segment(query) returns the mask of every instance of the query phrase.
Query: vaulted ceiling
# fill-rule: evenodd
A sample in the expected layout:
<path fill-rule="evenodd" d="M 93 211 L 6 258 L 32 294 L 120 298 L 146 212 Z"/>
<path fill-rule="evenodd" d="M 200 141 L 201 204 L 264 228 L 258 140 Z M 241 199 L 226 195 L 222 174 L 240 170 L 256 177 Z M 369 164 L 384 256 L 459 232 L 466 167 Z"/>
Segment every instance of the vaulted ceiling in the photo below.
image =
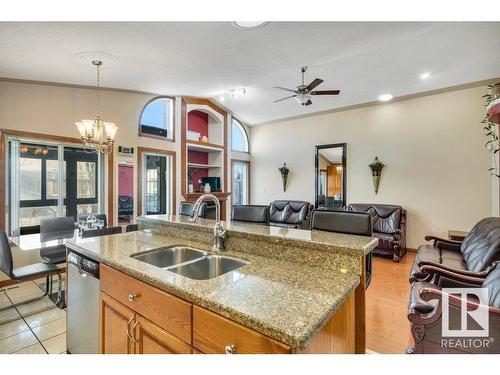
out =
<path fill-rule="evenodd" d="M 247 123 L 252 124 L 374 101 L 382 94 L 389 93 L 397 97 L 471 82 L 500 77 L 500 23 L 334 22 L 272 22 L 261 28 L 253 30 L 239 30 L 229 22 L 95 23 L 12 23 L 2 22 L 0 28 L 0 77 L 89 85 L 95 84 L 95 72 L 89 64 L 82 64 L 74 56 L 83 51 L 101 51 L 111 55 L 113 63 L 105 65 L 103 72 L 103 86 L 164 94 L 208 97 L 220 102 Z M 318 77 L 325 81 L 318 89 L 341 89 L 341 96 L 314 97 L 312 105 L 305 107 L 292 100 L 272 103 L 287 93 L 271 88 L 275 86 L 296 87 L 300 82 L 300 66 L 308 65 L 306 82 Z M 246 95 L 231 99 L 230 89 L 246 88 Z M 419 75 L 428 71 L 431 75 L 423 81 Z"/>

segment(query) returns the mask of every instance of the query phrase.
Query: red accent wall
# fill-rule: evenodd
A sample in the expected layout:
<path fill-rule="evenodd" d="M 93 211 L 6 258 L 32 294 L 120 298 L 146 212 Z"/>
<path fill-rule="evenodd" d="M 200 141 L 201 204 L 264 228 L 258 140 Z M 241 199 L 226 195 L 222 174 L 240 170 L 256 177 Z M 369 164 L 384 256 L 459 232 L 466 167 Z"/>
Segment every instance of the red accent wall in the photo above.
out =
<path fill-rule="evenodd" d="M 188 113 L 188 130 L 194 131 L 200 133 L 200 137 L 206 136 L 208 139 L 208 114 L 200 111 L 195 110 Z"/>
<path fill-rule="evenodd" d="M 133 185 L 134 180 L 133 171 L 133 166 L 120 164 L 118 166 L 118 192 L 119 196 L 126 196 L 133 197 Z"/>

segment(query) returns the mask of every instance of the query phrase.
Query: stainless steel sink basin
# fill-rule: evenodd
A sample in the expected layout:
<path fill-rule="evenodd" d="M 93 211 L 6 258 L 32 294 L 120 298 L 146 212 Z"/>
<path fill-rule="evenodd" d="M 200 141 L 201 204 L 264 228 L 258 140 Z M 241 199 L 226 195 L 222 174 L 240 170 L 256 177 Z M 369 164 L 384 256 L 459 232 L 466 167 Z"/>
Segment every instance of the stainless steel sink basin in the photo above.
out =
<path fill-rule="evenodd" d="M 189 278 L 199 280 L 205 280 L 214 278 L 242 267 L 250 262 L 224 256 L 216 255 L 208 255 L 199 260 L 184 265 L 180 265 L 177 267 L 171 268 L 170 271 Z"/>
<path fill-rule="evenodd" d="M 203 258 L 207 253 L 204 251 L 182 246 L 171 246 L 169 247 L 162 248 L 148 252 L 131 255 L 131 257 L 137 260 L 142 261 L 160 268 L 165 268 Z"/>

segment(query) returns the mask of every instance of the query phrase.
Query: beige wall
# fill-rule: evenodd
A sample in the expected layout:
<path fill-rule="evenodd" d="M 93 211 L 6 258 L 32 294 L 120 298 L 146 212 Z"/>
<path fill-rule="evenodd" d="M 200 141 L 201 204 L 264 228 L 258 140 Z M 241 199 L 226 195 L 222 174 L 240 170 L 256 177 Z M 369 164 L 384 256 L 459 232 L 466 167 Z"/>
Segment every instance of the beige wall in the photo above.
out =
<path fill-rule="evenodd" d="M 398 203 L 408 210 L 408 222 L 407 241 L 408 247 L 415 248 L 422 242 L 425 234 L 447 235 L 447 229 L 467 230 L 482 217 L 489 216 L 492 211 L 492 183 L 488 171 L 491 159 L 483 147 L 485 142 L 480 122 L 484 115 L 481 96 L 487 91 L 482 87 L 450 92 L 385 104 L 251 127 L 252 166 L 251 171 L 251 195 L 253 204 L 266 204 L 275 199 L 296 199 L 314 201 L 314 162 L 316 145 L 347 142 L 347 202 Z M 374 193 L 369 164 L 377 155 L 385 165 L 378 194 Z M 287 191 L 283 193 L 278 167 L 287 162 L 290 171 Z M 316 100 L 335 100 L 324 98 Z"/>
<path fill-rule="evenodd" d="M 96 92 L 92 89 L 87 89 L 48 85 L 0 81 L 0 129 L 8 129 L 79 138 L 79 134 L 73 122 L 94 117 L 96 110 Z M 101 108 L 104 120 L 116 123 L 119 127 L 116 137 L 115 149 L 118 145 L 127 146 L 133 146 L 136 154 L 139 146 L 177 151 L 177 170 L 180 171 L 180 100 L 176 99 L 175 113 L 176 143 L 138 136 L 138 124 L 140 113 L 147 101 L 154 97 L 154 95 L 126 92 L 103 90 L 101 94 Z M 122 156 L 115 152 L 115 161 L 125 161 L 136 162 L 136 155 L 132 157 Z M 117 208 L 117 175 L 115 162 L 114 201 Z M 180 198 L 180 177 L 177 182 L 177 202 Z M 136 165 L 134 173 L 136 180 L 138 170 Z M 134 193 L 137 194 L 136 183 L 134 183 Z M 133 200 L 137 202 L 137 195 Z"/>

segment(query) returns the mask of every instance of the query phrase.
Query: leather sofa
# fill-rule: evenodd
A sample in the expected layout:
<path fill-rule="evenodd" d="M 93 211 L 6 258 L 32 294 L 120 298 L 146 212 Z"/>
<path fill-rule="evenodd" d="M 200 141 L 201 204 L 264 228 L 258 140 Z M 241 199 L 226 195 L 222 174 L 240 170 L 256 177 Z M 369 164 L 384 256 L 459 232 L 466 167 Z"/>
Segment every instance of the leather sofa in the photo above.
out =
<path fill-rule="evenodd" d="M 470 295 L 448 294 L 440 286 L 427 282 L 416 282 L 412 284 L 408 312 L 408 318 L 411 324 L 411 332 L 415 343 L 407 349 L 407 354 L 424 354 L 428 353 L 457 354 L 473 353 L 494 354 L 500 353 L 500 264 L 497 264 L 480 285 L 475 286 L 488 289 L 488 299 L 487 304 L 481 305 L 477 297 Z M 463 315 L 480 308 L 488 311 L 489 329 L 486 337 L 444 337 L 442 333 L 443 315 L 443 298 L 447 298 L 449 302 L 448 315 L 449 328 L 453 330 L 462 329 L 461 322 Z M 480 329 L 481 327 L 469 321 L 469 329 Z M 464 307 L 468 311 L 463 311 Z"/>
<path fill-rule="evenodd" d="M 370 215 L 372 219 L 373 236 L 379 239 L 379 243 L 377 247 L 373 252 L 374 254 L 385 255 L 390 255 L 395 262 L 399 262 L 402 257 L 406 254 L 406 211 L 402 207 L 397 205 L 377 204 L 351 203 L 346 208 L 347 211 L 360 212 L 366 213 Z"/>
<path fill-rule="evenodd" d="M 233 205 L 232 209 L 232 213 L 231 217 L 233 221 L 239 221 L 258 224 L 269 225 L 269 206 L 259 205 Z"/>
<path fill-rule="evenodd" d="M 419 246 L 410 274 L 410 282 L 425 281 L 430 281 L 441 286 L 474 285 L 483 281 L 492 270 L 496 262 L 500 262 L 500 218 L 490 217 L 481 220 L 477 223 L 462 242 L 449 240 L 427 235 L 425 239 L 434 243 Z"/>
<path fill-rule="evenodd" d="M 282 227 L 304 229 L 310 230 L 310 217 L 313 207 L 313 205 L 305 201 L 298 201 L 279 200 L 271 202 L 269 212 L 270 218 L 269 225 Z"/>

